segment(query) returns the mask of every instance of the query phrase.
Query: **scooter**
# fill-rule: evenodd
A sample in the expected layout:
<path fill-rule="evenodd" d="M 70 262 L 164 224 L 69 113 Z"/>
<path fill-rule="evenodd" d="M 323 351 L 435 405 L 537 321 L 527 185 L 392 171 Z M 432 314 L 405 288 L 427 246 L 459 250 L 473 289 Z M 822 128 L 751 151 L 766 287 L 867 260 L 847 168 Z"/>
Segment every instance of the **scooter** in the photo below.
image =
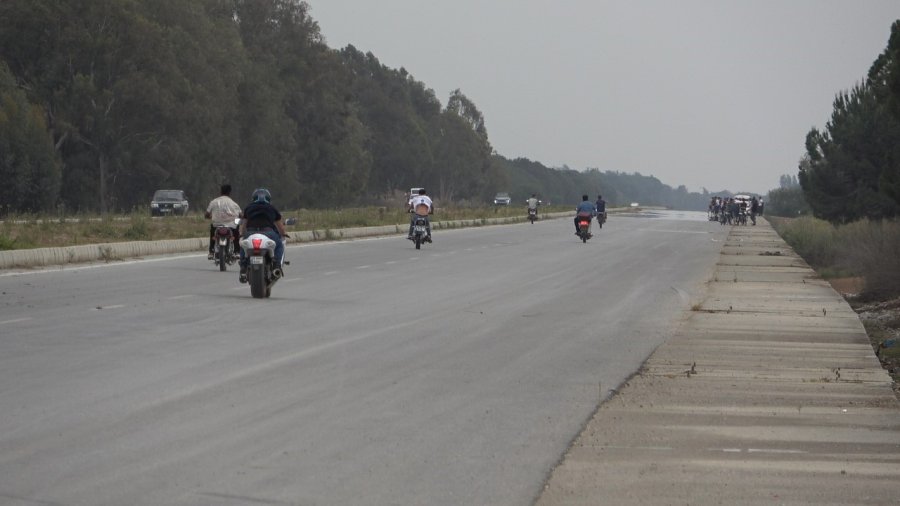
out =
<path fill-rule="evenodd" d="M 537 209 L 529 208 L 528 211 L 528 219 L 530 220 L 531 224 L 533 224 L 537 218 Z"/>

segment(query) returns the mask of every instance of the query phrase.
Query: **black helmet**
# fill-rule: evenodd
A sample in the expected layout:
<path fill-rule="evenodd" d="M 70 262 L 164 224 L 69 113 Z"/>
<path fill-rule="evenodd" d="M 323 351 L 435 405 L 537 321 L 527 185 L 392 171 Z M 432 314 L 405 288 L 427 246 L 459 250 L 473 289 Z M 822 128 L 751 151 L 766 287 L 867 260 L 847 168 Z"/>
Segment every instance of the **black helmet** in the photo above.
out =
<path fill-rule="evenodd" d="M 424 188 L 420 188 L 418 193 L 420 194 L 418 195 L 426 195 L 426 189 Z"/>
<path fill-rule="evenodd" d="M 253 192 L 251 197 L 253 202 L 258 203 L 271 203 L 271 193 L 267 189 L 263 188 L 258 188 Z"/>

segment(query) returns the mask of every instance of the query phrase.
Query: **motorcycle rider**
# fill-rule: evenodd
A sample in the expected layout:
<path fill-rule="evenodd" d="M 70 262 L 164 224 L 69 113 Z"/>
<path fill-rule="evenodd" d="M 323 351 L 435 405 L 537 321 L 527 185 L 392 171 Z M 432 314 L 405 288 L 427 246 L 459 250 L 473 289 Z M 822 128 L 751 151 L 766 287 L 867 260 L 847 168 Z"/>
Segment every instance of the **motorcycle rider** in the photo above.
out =
<path fill-rule="evenodd" d="M 528 211 L 534 210 L 536 211 L 540 203 L 541 202 L 537 199 L 536 194 L 532 193 L 531 198 L 527 199 L 527 207 Z"/>
<path fill-rule="evenodd" d="M 596 210 L 598 224 L 602 225 L 605 221 L 606 215 L 606 201 L 598 193 L 597 200 L 595 203 L 595 212 Z"/>
<path fill-rule="evenodd" d="M 212 260 L 214 257 L 215 233 L 217 228 L 221 226 L 231 228 L 234 246 L 234 252 L 240 252 L 238 226 L 235 220 L 242 217 L 242 212 L 241 208 L 230 196 L 232 188 L 230 184 L 223 184 L 220 188 L 220 196 L 210 201 L 205 213 L 205 218 L 211 219 L 208 259 Z"/>
<path fill-rule="evenodd" d="M 243 218 L 240 225 L 240 235 L 245 238 L 254 233 L 260 233 L 272 239 L 276 243 L 275 252 L 275 264 L 274 275 L 280 278 L 283 274 L 283 268 L 284 247 L 283 238 L 288 236 L 285 231 L 281 213 L 271 204 L 271 194 L 266 188 L 257 188 L 251 195 L 252 201 L 243 211 Z M 247 272 L 250 262 L 242 248 L 240 254 L 240 274 L 239 279 L 241 283 L 247 283 Z"/>
<path fill-rule="evenodd" d="M 591 219 L 596 213 L 596 209 L 594 204 L 589 201 L 589 197 L 586 194 L 582 196 L 582 202 L 576 207 L 576 215 L 574 219 L 575 233 L 577 236 L 579 233 L 579 224 L 580 218 L 587 218 L 589 224 Z"/>
<path fill-rule="evenodd" d="M 752 225 L 756 226 L 756 217 L 759 212 L 759 202 L 756 196 L 753 196 L 751 200 L 750 207 L 750 216 L 752 223 Z"/>
<path fill-rule="evenodd" d="M 425 216 L 427 236 L 424 240 L 428 242 L 432 242 L 430 221 L 428 217 L 429 215 L 433 214 L 433 203 L 430 197 L 426 196 L 426 188 L 420 188 L 418 194 L 409 199 L 408 205 L 411 216 L 408 235 L 407 239 L 413 239 L 413 229 L 416 217 L 418 213 L 416 211 L 419 206 L 423 205 L 427 207 L 427 212 Z"/>

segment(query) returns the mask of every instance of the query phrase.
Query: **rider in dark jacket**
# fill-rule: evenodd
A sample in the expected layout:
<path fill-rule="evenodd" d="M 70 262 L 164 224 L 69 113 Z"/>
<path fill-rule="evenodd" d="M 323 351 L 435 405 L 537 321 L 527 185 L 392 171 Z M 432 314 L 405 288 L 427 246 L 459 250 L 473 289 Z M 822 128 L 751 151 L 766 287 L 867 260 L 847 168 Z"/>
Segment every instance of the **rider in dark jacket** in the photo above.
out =
<path fill-rule="evenodd" d="M 267 189 L 261 188 L 254 191 L 252 195 L 252 201 L 243 211 L 243 217 L 240 227 L 241 235 L 244 239 L 253 233 L 262 233 L 277 243 L 274 252 L 276 268 L 279 275 L 282 271 L 284 248 L 283 238 L 286 237 L 281 213 L 271 204 L 271 194 Z M 245 283 L 247 279 L 248 260 L 242 248 L 240 254 L 240 282 Z"/>
<path fill-rule="evenodd" d="M 597 200 L 595 204 L 596 211 L 598 223 L 602 225 L 605 221 L 606 213 L 606 201 L 601 197 L 603 196 L 598 194 Z"/>

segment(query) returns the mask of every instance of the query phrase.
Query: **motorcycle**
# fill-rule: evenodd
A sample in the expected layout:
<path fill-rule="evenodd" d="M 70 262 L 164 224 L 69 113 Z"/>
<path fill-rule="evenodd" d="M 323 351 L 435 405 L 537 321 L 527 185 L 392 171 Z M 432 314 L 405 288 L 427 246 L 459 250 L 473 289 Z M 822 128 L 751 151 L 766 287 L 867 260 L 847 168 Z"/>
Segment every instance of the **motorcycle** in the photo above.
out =
<path fill-rule="evenodd" d="M 431 242 L 430 238 L 427 233 L 428 222 L 427 216 L 416 214 L 413 224 L 413 235 L 410 239 L 414 242 L 416 250 L 421 249 L 422 242 Z"/>
<path fill-rule="evenodd" d="M 532 225 L 534 222 L 537 218 L 537 209 L 533 209 L 532 208 L 528 209 L 528 218 L 530 221 Z"/>
<path fill-rule="evenodd" d="M 275 264 L 275 252 L 276 242 L 262 233 L 254 233 L 239 241 L 249 264 L 247 281 L 250 286 L 252 298 L 266 298 L 270 296 L 272 287 L 283 275 L 281 268 Z M 284 261 L 285 266 L 290 262 Z"/>
<path fill-rule="evenodd" d="M 591 218 L 588 216 L 579 216 L 578 225 L 578 236 L 585 244 L 592 236 L 590 230 L 591 222 Z"/>
<path fill-rule="evenodd" d="M 605 212 L 601 212 L 603 213 L 598 213 L 597 217 L 598 227 L 601 228 L 606 221 L 607 219 L 607 213 Z"/>
<path fill-rule="evenodd" d="M 213 258 L 214 264 L 218 266 L 220 271 L 226 271 L 228 265 L 232 265 L 239 257 L 234 249 L 234 243 L 233 238 L 234 230 L 226 226 L 218 226 L 215 231 L 214 254 Z"/>

